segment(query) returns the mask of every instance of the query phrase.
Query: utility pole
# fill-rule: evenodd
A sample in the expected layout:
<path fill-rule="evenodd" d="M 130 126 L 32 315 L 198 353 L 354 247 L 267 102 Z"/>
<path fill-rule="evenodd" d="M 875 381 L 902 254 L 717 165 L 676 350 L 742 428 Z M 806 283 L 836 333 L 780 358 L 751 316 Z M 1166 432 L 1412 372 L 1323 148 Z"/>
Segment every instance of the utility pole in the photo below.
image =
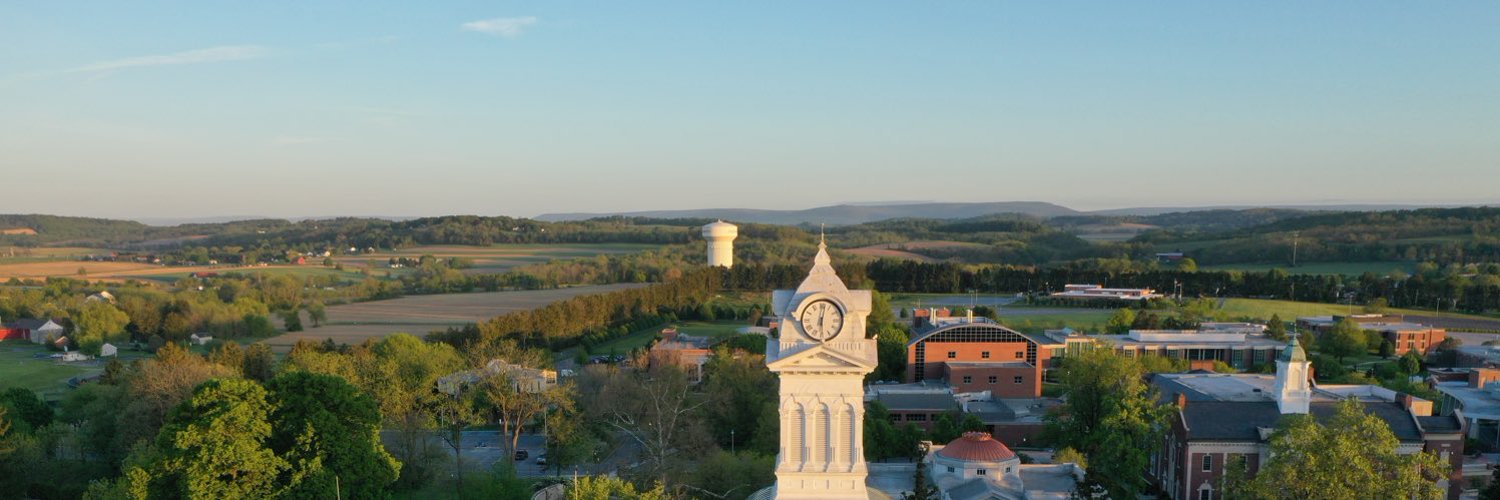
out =
<path fill-rule="evenodd" d="M 1297 267 L 1297 259 L 1299 236 L 1299 231 L 1293 231 L 1293 241 L 1294 245 L 1293 252 L 1291 267 Z"/>

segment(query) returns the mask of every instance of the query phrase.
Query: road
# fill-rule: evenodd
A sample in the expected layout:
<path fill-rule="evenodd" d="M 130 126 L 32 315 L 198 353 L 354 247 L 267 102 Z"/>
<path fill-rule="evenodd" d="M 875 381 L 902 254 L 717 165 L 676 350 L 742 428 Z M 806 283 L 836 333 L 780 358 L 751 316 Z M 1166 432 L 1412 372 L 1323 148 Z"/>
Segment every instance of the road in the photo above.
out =
<path fill-rule="evenodd" d="M 538 457 L 545 453 L 545 437 L 539 434 L 523 434 L 518 443 L 519 449 L 527 452 L 528 456 L 525 460 L 515 461 L 513 456 L 505 457 L 503 437 L 499 431 L 476 431 L 463 431 L 462 452 L 464 468 L 471 471 L 489 471 L 495 463 L 503 459 L 512 461 L 516 465 L 518 474 L 522 476 L 538 476 L 552 474 L 536 462 Z M 453 462 L 452 449 L 440 438 L 435 434 L 429 438 L 429 445 L 442 452 L 444 459 L 436 465 L 452 470 Z M 382 437 L 388 450 L 393 450 L 396 434 L 392 431 L 385 431 Z"/>
<path fill-rule="evenodd" d="M 1478 346 L 1487 341 L 1496 340 L 1500 340 L 1500 334 L 1477 333 L 1461 332 L 1451 332 L 1447 332 L 1448 337 L 1456 338 L 1462 342 L 1464 346 Z"/>

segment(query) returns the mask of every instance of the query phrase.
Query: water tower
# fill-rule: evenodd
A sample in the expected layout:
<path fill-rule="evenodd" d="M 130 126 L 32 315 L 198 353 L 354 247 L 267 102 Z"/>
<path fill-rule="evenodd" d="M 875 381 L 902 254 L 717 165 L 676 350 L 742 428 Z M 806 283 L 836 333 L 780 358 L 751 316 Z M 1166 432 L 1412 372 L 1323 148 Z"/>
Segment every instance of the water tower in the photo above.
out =
<path fill-rule="evenodd" d="M 702 235 L 707 241 L 708 266 L 733 267 L 733 241 L 737 236 L 737 226 L 719 220 L 702 227 Z"/>

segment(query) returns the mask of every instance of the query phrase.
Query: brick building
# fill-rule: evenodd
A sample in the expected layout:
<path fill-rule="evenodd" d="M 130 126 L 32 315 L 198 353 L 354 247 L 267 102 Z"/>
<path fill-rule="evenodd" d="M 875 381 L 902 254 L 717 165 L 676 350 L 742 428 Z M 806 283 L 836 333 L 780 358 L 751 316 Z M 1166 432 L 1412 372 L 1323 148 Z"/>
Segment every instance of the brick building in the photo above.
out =
<path fill-rule="evenodd" d="M 1375 386 L 1359 385 L 1337 386 L 1315 386 L 1310 378 L 1310 363 L 1294 339 L 1276 360 L 1276 375 L 1190 373 L 1153 375 L 1152 382 L 1166 403 L 1175 403 L 1176 412 L 1162 448 L 1151 457 L 1148 475 L 1169 499 L 1217 500 L 1223 496 L 1225 464 L 1242 459 L 1252 477 L 1269 451 L 1268 437 L 1282 417 L 1289 414 L 1310 414 L 1321 420 L 1336 414 L 1339 401 L 1355 397 L 1367 412 L 1385 421 L 1399 442 L 1397 453 L 1431 452 L 1450 463 L 1454 472 L 1441 486 L 1456 485 L 1462 473 L 1464 423 L 1459 416 L 1433 416 L 1431 402 Z M 1457 498 L 1461 488 L 1449 487 L 1449 498 Z"/>
<path fill-rule="evenodd" d="M 945 381 L 958 392 L 973 392 L 990 391 L 995 398 L 1037 398 L 1041 396 L 1043 368 L 1051 356 L 1053 342 L 1043 337 L 1020 333 L 986 318 L 940 318 L 934 318 L 916 331 L 907 345 L 907 382 L 934 380 Z"/>
<path fill-rule="evenodd" d="M 703 368 L 711 354 L 711 340 L 706 337 L 693 336 L 680 334 L 676 327 L 670 327 L 661 331 L 661 340 L 652 345 L 648 353 L 649 362 L 653 365 L 666 364 L 674 364 L 681 368 L 697 381 L 702 381 Z"/>
<path fill-rule="evenodd" d="M 1392 342 L 1395 348 L 1395 354 L 1399 356 L 1413 350 L 1423 355 L 1430 354 L 1447 337 L 1445 329 L 1405 321 L 1402 316 L 1377 314 L 1357 314 L 1344 316 L 1318 316 L 1298 318 L 1297 323 L 1300 327 L 1312 329 L 1320 334 L 1329 331 L 1340 322 L 1346 319 L 1359 325 L 1362 330 L 1378 332 L 1385 340 Z"/>

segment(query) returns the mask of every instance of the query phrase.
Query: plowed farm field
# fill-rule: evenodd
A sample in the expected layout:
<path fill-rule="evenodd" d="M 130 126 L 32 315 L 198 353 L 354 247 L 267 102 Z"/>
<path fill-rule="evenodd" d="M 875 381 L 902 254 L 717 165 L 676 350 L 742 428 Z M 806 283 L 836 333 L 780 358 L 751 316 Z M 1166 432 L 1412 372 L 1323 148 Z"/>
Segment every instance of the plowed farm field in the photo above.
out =
<path fill-rule="evenodd" d="M 387 300 L 328 306 L 328 323 L 318 328 L 312 328 L 304 313 L 303 320 L 305 331 L 288 333 L 265 340 L 273 349 L 284 352 L 299 340 L 321 341 L 332 338 L 335 343 L 357 344 L 371 338 L 379 338 L 396 333 L 409 333 L 420 336 L 432 331 L 477 322 L 510 312 L 535 309 L 559 301 L 578 296 L 603 293 L 643 286 L 646 284 L 616 284 L 612 285 L 582 286 L 550 290 L 491 292 L 416 296 Z"/>

